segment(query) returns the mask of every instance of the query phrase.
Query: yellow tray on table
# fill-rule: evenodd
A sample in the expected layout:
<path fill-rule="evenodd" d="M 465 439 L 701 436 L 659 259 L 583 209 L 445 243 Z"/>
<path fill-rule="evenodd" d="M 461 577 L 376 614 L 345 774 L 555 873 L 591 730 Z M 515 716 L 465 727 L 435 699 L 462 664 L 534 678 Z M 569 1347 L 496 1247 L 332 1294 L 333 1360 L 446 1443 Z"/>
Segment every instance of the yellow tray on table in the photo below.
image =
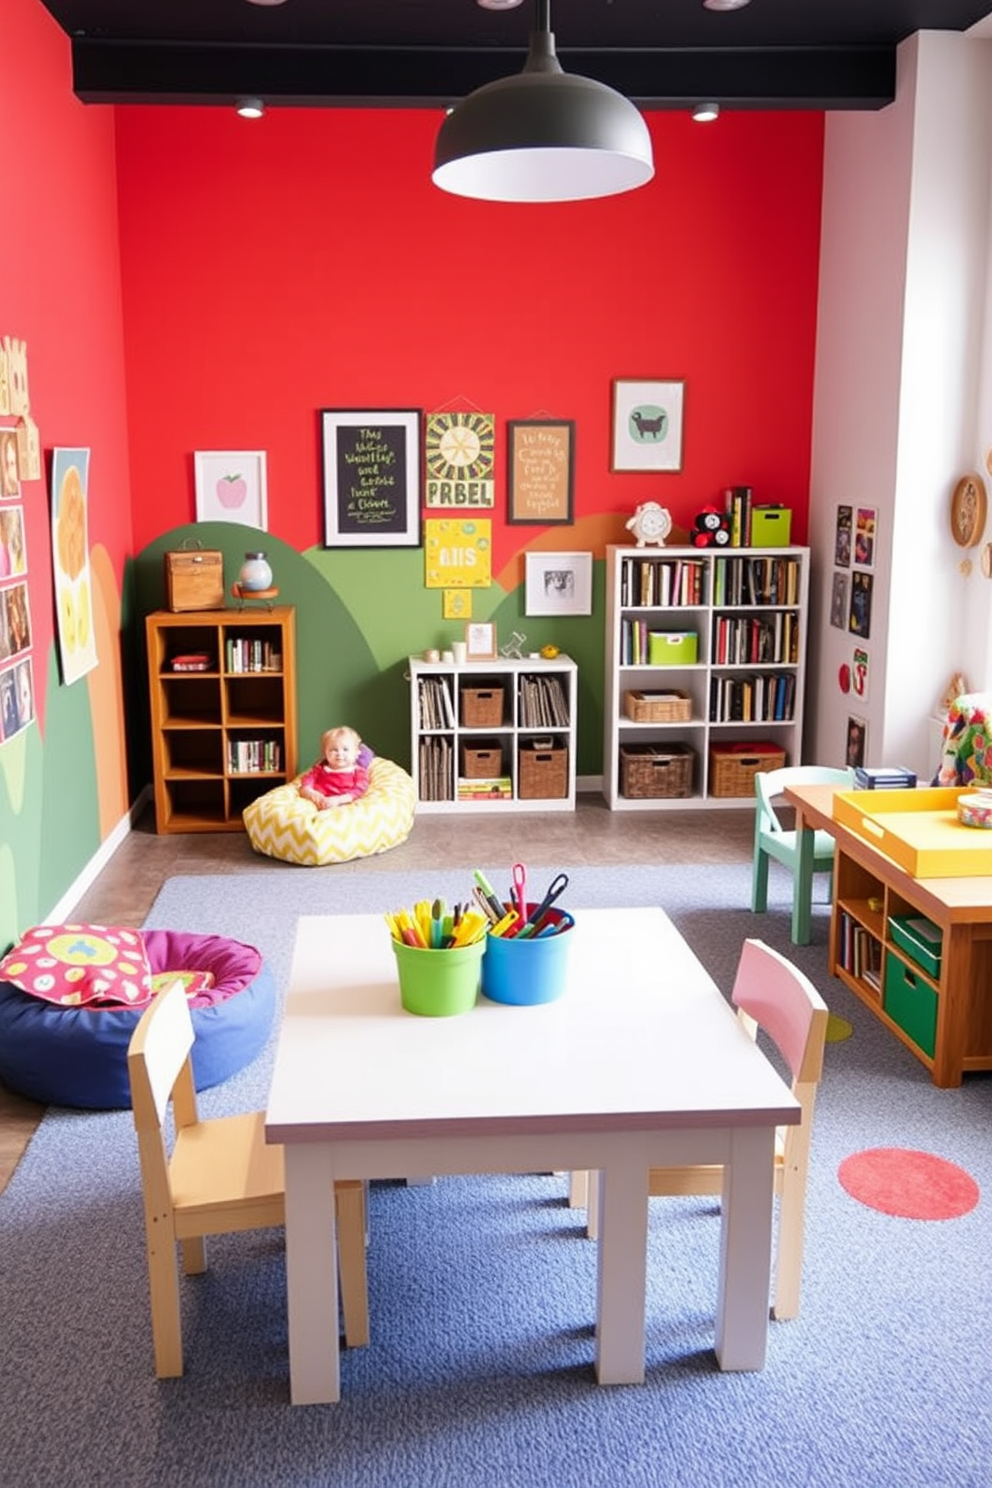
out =
<path fill-rule="evenodd" d="M 957 799 L 964 792 L 956 788 L 925 788 L 913 790 L 878 790 L 839 792 L 834 795 L 833 818 L 877 848 L 915 878 L 992 876 L 992 832 L 962 825 L 957 816 Z"/>

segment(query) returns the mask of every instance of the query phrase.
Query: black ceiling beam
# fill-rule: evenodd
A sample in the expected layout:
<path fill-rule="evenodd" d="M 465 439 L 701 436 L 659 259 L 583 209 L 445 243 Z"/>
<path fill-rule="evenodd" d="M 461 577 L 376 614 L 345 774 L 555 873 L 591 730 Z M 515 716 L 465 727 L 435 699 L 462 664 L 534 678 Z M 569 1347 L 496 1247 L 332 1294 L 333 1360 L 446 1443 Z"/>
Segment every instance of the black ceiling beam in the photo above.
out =
<path fill-rule="evenodd" d="M 524 50 L 396 47 L 342 47 L 151 43 L 73 38 L 73 92 L 86 103 L 227 105 L 241 96 L 257 95 L 273 106 L 445 106 L 488 82 L 520 72 L 526 59 Z M 894 101 L 896 79 L 895 47 L 864 48 L 640 49 L 627 50 L 557 49 L 563 68 L 609 84 L 647 110 L 676 108 L 711 98 L 730 108 L 876 110 Z"/>

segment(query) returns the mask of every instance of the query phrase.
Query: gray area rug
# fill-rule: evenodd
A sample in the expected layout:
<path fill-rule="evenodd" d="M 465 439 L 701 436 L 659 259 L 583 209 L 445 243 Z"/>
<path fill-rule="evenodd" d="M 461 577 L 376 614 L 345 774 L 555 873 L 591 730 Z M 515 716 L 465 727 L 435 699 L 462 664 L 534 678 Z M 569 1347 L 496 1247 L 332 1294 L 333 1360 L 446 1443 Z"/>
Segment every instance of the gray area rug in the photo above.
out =
<path fill-rule="evenodd" d="M 341 1405 L 294 1409 L 288 1405 L 284 1261 L 278 1233 L 217 1238 L 210 1246 L 211 1272 L 183 1282 L 186 1377 L 158 1383 L 152 1375 L 139 1180 L 130 1114 L 50 1110 L 0 1202 L 0 1394 L 3 1423 L 0 1481 L 9 1488 L 402 1488 L 430 1484 L 439 1488 L 744 1488 L 988 1488 L 992 1480 L 992 1365 L 987 1337 L 992 1298 L 988 1199 L 958 1221 L 916 1224 L 875 1213 L 850 1200 L 835 1178 L 841 1158 L 866 1146 L 917 1146 L 958 1162 L 992 1193 L 992 1077 L 971 1077 L 961 1091 L 935 1091 L 925 1070 L 826 971 L 827 906 L 814 910 L 814 944 L 790 947 L 788 881 L 773 872 L 769 914 L 751 916 L 747 868 L 575 869 L 567 907 L 661 903 L 726 992 L 744 936 L 758 934 L 801 964 L 854 1035 L 829 1047 L 814 1136 L 802 1309 L 797 1321 L 771 1325 L 767 1368 L 758 1375 L 720 1375 L 711 1352 L 719 1227 L 712 1200 L 655 1200 L 651 1209 L 646 1385 L 603 1389 L 593 1383 L 595 1252 L 566 1203 L 564 1180 L 550 1176 L 447 1178 L 423 1187 L 375 1184 L 371 1204 L 371 1347 L 343 1354 Z M 259 945 L 284 993 L 298 914 L 387 911 L 423 897 L 465 898 L 471 878 L 464 870 L 411 874 L 288 870 L 174 879 L 164 886 L 148 925 L 230 935 Z M 201 1102 L 207 1115 L 265 1104 L 272 1049 Z M 508 887 L 508 866 L 486 869 L 501 892 Z"/>

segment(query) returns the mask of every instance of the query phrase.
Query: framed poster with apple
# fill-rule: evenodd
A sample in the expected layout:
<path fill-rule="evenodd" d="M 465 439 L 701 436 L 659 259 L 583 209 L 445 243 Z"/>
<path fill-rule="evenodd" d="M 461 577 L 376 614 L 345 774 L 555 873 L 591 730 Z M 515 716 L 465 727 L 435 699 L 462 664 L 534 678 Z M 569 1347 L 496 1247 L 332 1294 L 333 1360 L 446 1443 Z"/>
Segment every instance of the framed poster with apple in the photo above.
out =
<path fill-rule="evenodd" d="M 227 521 L 267 530 L 266 452 L 196 451 L 194 455 L 196 517 L 198 521 Z"/>

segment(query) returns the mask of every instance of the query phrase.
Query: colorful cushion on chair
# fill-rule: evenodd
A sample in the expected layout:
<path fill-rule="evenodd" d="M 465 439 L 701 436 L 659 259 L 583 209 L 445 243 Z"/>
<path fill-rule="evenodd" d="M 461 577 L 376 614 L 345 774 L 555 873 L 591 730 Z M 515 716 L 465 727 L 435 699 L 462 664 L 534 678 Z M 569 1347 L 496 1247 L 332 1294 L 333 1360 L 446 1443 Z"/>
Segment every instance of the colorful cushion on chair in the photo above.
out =
<path fill-rule="evenodd" d="M 28 930 L 19 942 L 0 963 L 0 980 L 12 983 L 30 996 L 65 1007 L 93 1005 L 144 1007 L 153 995 L 150 965 L 142 937 L 133 929 L 85 924 L 41 925 Z"/>

